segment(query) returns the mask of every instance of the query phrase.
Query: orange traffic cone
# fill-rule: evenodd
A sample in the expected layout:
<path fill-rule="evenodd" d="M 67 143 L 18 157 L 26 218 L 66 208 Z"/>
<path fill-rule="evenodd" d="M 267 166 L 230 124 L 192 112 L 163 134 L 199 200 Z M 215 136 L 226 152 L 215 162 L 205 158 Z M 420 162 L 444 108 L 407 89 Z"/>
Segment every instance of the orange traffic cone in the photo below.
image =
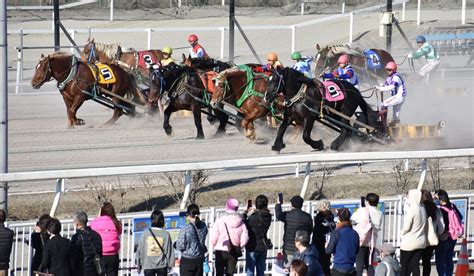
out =
<path fill-rule="evenodd" d="M 462 241 L 461 248 L 460 252 L 458 256 L 458 262 L 456 267 L 455 276 L 465 276 L 469 275 L 469 264 L 467 248 L 467 241 L 468 240 L 464 239 Z"/>

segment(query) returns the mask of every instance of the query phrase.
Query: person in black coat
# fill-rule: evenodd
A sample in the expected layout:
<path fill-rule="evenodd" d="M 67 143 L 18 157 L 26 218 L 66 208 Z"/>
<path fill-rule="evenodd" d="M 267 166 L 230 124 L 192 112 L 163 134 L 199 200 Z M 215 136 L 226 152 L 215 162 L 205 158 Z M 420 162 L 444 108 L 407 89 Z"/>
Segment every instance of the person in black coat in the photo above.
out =
<path fill-rule="evenodd" d="M 34 250 L 34 253 L 31 266 L 31 275 L 33 276 L 35 271 L 38 271 L 40 265 L 42 260 L 42 254 L 45 243 L 49 240 L 50 236 L 47 229 L 50 222 L 51 218 L 48 214 L 44 214 L 39 218 L 34 231 L 31 235 L 31 246 Z"/>
<path fill-rule="evenodd" d="M 254 275 L 255 269 L 256 267 L 256 276 L 263 276 L 266 268 L 267 251 L 272 245 L 271 241 L 267 237 L 267 233 L 272 221 L 272 216 L 267 208 L 268 206 L 268 198 L 262 194 L 256 197 L 255 208 L 250 207 L 243 213 L 249 236 L 249 240 L 246 246 L 246 271 L 247 275 Z"/>
<path fill-rule="evenodd" d="M 331 275 L 330 265 L 331 265 L 330 259 L 331 255 L 330 254 L 326 254 L 325 249 L 326 243 L 329 239 L 330 234 L 334 230 L 336 226 L 334 222 L 334 216 L 330 208 L 330 201 L 319 201 L 316 206 L 317 212 L 316 216 L 314 218 L 314 227 L 312 239 L 312 244 L 314 244 L 319 254 L 319 261 L 323 270 L 324 274 L 327 276 Z"/>
<path fill-rule="evenodd" d="M 50 239 L 44 246 L 42 254 L 42 259 L 39 271 L 43 272 L 47 272 L 55 275 L 56 276 L 70 276 L 70 259 L 69 255 L 70 247 L 70 241 L 66 238 L 60 236 L 61 224 L 58 219 L 52 218 L 48 226 L 48 231 L 50 235 Z"/>
<path fill-rule="evenodd" d="M 290 201 L 293 208 L 289 211 L 282 212 L 281 203 L 276 204 L 275 209 L 276 218 L 284 223 L 283 250 L 285 262 L 285 266 L 288 267 L 292 260 L 296 250 L 295 245 L 295 235 L 297 230 L 303 230 L 311 234 L 313 230 L 313 224 L 311 216 L 307 213 L 301 210 L 304 200 L 299 196 L 294 196 Z"/>
<path fill-rule="evenodd" d="M 11 250 L 12 250 L 13 241 L 14 233 L 11 229 L 7 228 L 4 224 L 6 220 L 6 213 L 4 210 L 0 210 L 0 275 L 7 275 L 9 267 Z"/>
<path fill-rule="evenodd" d="M 98 276 L 94 260 L 96 254 L 102 257 L 102 240 L 100 235 L 89 227 L 87 226 L 88 218 L 86 212 L 77 212 L 74 216 L 74 222 L 77 232 L 71 237 L 71 261 L 72 271 L 74 276 Z"/>

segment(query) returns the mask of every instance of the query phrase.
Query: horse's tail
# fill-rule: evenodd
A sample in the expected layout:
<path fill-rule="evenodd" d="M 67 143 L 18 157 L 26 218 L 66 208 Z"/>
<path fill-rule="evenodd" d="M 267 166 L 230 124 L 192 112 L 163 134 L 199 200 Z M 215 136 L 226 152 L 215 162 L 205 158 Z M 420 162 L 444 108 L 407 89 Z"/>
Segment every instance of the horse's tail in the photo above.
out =
<path fill-rule="evenodd" d="M 144 96 L 141 92 L 141 91 L 136 82 L 136 78 L 132 75 L 134 74 L 129 74 L 130 81 L 131 85 L 130 89 L 127 92 L 127 97 L 133 101 L 140 101 L 141 104 L 145 104 L 147 102 Z"/>
<path fill-rule="evenodd" d="M 376 125 L 376 118 L 372 118 L 374 117 L 374 112 L 362 96 L 360 98 L 359 108 L 360 107 L 364 115 L 367 120 L 367 125 L 375 127 Z"/>

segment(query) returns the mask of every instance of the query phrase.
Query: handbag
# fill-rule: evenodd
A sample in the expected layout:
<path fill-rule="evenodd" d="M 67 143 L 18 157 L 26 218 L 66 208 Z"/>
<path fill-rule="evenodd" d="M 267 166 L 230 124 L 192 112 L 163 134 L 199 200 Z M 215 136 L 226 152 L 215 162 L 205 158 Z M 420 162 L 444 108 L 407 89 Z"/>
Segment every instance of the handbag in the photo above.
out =
<path fill-rule="evenodd" d="M 273 249 L 273 245 L 271 240 L 264 235 L 262 230 L 262 235 L 263 237 L 262 242 L 266 249 L 268 250 Z M 258 212 L 259 222 L 259 226 L 263 225 L 261 218 L 261 214 L 259 210 Z M 258 229 L 262 229 L 261 227 Z"/>
<path fill-rule="evenodd" d="M 427 234 L 428 244 L 430 246 L 434 246 L 438 245 L 439 241 L 434 225 L 433 221 L 431 217 L 428 217 L 428 236 Z"/>
<path fill-rule="evenodd" d="M 91 237 L 88 232 L 86 232 L 88 235 L 88 241 L 89 241 L 94 252 L 94 260 L 93 258 L 95 268 L 98 275 L 102 275 L 105 274 L 105 268 L 102 262 L 101 257 L 102 256 L 98 255 L 94 245 L 92 242 Z"/>
<path fill-rule="evenodd" d="M 239 257 L 243 256 L 241 248 L 237 246 L 233 245 L 226 223 L 224 223 L 227 233 L 227 234 L 229 238 L 230 250 L 230 254 L 234 259 L 238 259 Z"/>

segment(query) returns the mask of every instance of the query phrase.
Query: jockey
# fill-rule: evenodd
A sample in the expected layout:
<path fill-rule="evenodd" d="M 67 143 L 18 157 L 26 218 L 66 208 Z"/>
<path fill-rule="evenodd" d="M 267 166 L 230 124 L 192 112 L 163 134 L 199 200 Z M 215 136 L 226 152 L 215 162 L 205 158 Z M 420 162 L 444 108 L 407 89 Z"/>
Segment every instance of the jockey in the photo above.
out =
<path fill-rule="evenodd" d="M 208 56 L 204 48 L 198 43 L 198 39 L 197 35 L 193 34 L 192 34 L 188 36 L 188 42 L 189 42 L 191 46 L 190 50 L 190 54 L 191 58 L 201 58 L 208 57 Z"/>
<path fill-rule="evenodd" d="M 393 106 L 393 116 L 392 121 L 388 126 L 394 126 L 400 123 L 400 113 L 401 107 L 407 95 L 406 87 L 404 82 L 401 76 L 397 72 L 397 67 L 396 63 L 392 61 L 385 66 L 388 76 L 384 84 L 380 86 L 373 87 L 381 91 L 390 91 L 392 96 L 381 103 L 382 110 L 380 112 L 384 122 L 386 117 L 385 113 L 388 111 L 388 106 Z"/>
<path fill-rule="evenodd" d="M 173 51 L 171 47 L 167 46 L 162 49 L 163 57 L 164 58 L 160 61 L 162 65 L 162 66 L 166 66 L 170 64 L 170 63 L 174 63 L 175 61 L 171 56 Z"/>
<path fill-rule="evenodd" d="M 261 66 L 257 66 L 254 70 L 256 73 L 260 73 L 271 74 L 272 70 L 278 68 L 278 67 L 282 68 L 284 67 L 282 64 L 278 59 L 278 55 L 274 52 L 270 52 L 267 56 L 267 64 Z"/>
<path fill-rule="evenodd" d="M 336 78 L 344 80 L 349 82 L 354 85 L 357 89 L 359 89 L 359 85 L 357 76 L 356 76 L 355 72 L 349 63 L 349 57 L 344 54 L 339 57 L 338 61 L 339 67 L 331 73 L 326 73 L 321 76 L 326 79 Z"/>
<path fill-rule="evenodd" d="M 309 78 L 313 78 L 312 75 L 311 68 L 311 64 L 313 60 L 313 57 L 302 56 L 300 52 L 294 52 L 291 56 L 292 59 L 296 61 L 292 68 L 302 73 L 307 77 Z"/>
<path fill-rule="evenodd" d="M 425 36 L 420 35 L 415 38 L 419 48 L 415 52 L 407 54 L 407 58 L 416 59 L 421 58 L 423 55 L 428 63 L 422 67 L 419 72 L 419 76 L 426 77 L 427 83 L 429 78 L 429 73 L 435 69 L 439 65 L 440 61 L 439 56 L 437 52 L 433 46 L 427 42 Z"/>

